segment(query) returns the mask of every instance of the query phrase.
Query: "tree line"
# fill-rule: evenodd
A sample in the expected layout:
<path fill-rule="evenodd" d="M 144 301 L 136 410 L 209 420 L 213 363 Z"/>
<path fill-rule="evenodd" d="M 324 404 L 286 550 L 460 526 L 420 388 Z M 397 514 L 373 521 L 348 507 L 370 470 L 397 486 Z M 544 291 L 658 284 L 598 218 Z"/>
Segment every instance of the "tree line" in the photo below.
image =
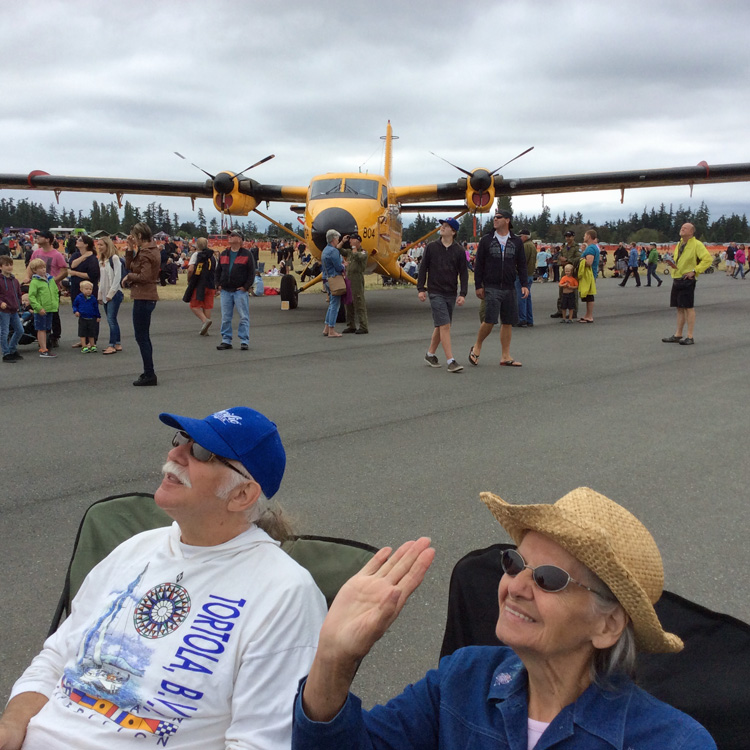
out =
<path fill-rule="evenodd" d="M 660 243 L 675 242 L 679 236 L 679 230 L 683 223 L 695 224 L 697 237 L 707 242 L 747 242 L 750 237 L 750 229 L 746 215 L 721 216 L 711 222 L 709 208 L 702 202 L 695 211 L 680 206 L 675 210 L 671 204 L 668 209 L 663 202 L 658 208 L 646 206 L 640 214 L 632 213 L 628 218 L 597 222 L 585 219 L 581 212 L 557 214 L 553 220 L 550 209 L 547 205 L 539 214 L 530 215 L 514 212 L 513 224 L 516 232 L 523 228 L 528 228 L 533 239 L 554 243 L 562 243 L 565 231 L 574 231 L 578 240 L 582 240 L 584 232 L 591 227 L 597 228 L 599 238 L 607 244 L 623 242 Z M 460 220 L 459 241 L 475 241 L 482 234 L 492 231 L 492 219 L 466 215 Z M 415 220 L 403 230 L 403 241 L 413 242 L 438 226 L 438 220 L 418 213 Z M 512 209 L 510 198 L 505 197 L 498 199 L 498 208 Z"/>
<path fill-rule="evenodd" d="M 552 216 L 548 205 L 538 215 L 515 214 L 513 222 L 516 231 L 523 227 L 528 228 L 533 239 L 554 243 L 563 241 L 564 231 L 573 230 L 580 241 L 587 227 L 596 227 L 601 240 L 606 243 L 633 242 L 674 242 L 679 235 L 679 227 L 687 221 L 695 225 L 697 236 L 707 242 L 747 241 L 750 237 L 747 216 L 733 213 L 711 221 L 708 207 L 703 201 L 695 211 L 679 206 L 675 209 L 662 203 L 658 208 L 646 206 L 640 214 L 634 213 L 625 219 L 596 222 L 585 219 L 581 212 Z M 219 233 L 220 228 L 216 217 L 207 222 L 202 208 L 198 209 L 196 221 L 181 221 L 177 213 L 171 213 L 155 201 L 142 210 L 126 201 L 121 211 L 115 202 L 101 203 L 93 201 L 90 212 L 67 210 L 52 203 L 47 207 L 26 199 L 18 200 L 2 198 L 0 202 L 0 227 L 27 227 L 41 230 L 59 226 L 81 228 L 89 232 L 102 229 L 110 233 L 128 232 L 135 223 L 145 220 L 154 230 L 185 237 L 203 236 Z M 471 242 L 492 229 L 491 217 L 484 215 L 473 216 L 467 214 L 460 220 L 459 241 Z M 403 229 L 403 241 L 413 242 L 438 226 L 438 220 L 418 213 L 415 219 Z M 250 238 L 266 237 L 252 220 L 232 223 Z M 500 197 L 497 207 L 512 209 L 510 197 Z M 267 236 L 281 234 L 273 225 Z M 289 222 L 284 225 L 293 228 Z"/>
<path fill-rule="evenodd" d="M 142 221 L 148 223 L 155 232 L 162 231 L 172 236 L 193 237 L 219 233 L 220 227 L 216 217 L 207 222 L 203 209 L 199 207 L 196 221 L 181 221 L 177 213 L 171 213 L 156 202 L 149 203 L 143 211 L 126 200 L 121 210 L 115 202 L 101 203 L 93 200 L 90 212 L 68 210 L 53 203 L 46 208 L 41 204 L 27 199 L 18 200 L 1 198 L 0 203 L 0 227 L 22 227 L 43 230 L 58 227 L 81 228 L 88 232 L 103 230 L 111 234 L 119 232 L 128 233 L 134 224 Z M 263 237 L 254 221 L 242 222 L 233 221 L 233 225 L 251 237 Z"/>

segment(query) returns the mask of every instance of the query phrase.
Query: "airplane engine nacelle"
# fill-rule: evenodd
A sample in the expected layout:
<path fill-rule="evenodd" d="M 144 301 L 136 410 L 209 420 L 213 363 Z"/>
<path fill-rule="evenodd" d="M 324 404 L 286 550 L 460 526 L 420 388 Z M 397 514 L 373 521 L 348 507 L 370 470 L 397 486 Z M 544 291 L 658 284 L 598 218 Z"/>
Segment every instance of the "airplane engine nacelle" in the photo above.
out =
<path fill-rule="evenodd" d="M 465 200 L 470 212 L 484 213 L 489 211 L 493 205 L 495 197 L 495 189 L 493 177 L 487 169 L 475 169 L 467 180 L 467 184 L 465 196 Z"/>
<path fill-rule="evenodd" d="M 239 192 L 240 181 L 230 172 L 222 172 L 217 175 L 213 182 L 213 203 L 217 210 L 231 215 L 246 216 L 256 208 L 259 201 L 251 195 Z"/>

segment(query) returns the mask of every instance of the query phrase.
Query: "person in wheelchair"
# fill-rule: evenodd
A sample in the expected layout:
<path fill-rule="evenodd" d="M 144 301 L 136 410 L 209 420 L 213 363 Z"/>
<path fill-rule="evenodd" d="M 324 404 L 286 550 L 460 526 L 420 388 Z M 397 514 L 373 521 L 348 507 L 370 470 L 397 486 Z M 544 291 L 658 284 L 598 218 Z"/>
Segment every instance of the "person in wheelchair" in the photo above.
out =
<path fill-rule="evenodd" d="M 139 746 L 223 750 L 228 747 L 282 750 L 290 746 L 292 703 L 299 679 L 309 670 L 327 603 L 310 574 L 282 550 L 271 534 L 283 536 L 278 513 L 265 514 L 266 502 L 279 490 L 287 458 L 275 424 L 249 407 L 234 407 L 197 419 L 163 413 L 159 419 L 176 430 L 154 500 L 174 521 L 173 525 L 146 531 L 129 538 L 90 571 L 73 602 L 70 614 L 14 686 L 0 725 L 0 748 L 101 750 Z"/>
<path fill-rule="evenodd" d="M 652 652 L 678 652 L 684 646 L 678 636 L 664 631 L 653 607 L 664 589 L 661 555 L 650 533 L 630 512 L 604 496 L 582 486 L 551 505 L 511 505 L 489 492 L 480 497 L 518 546 L 497 554 L 503 573 L 498 590 L 499 612 L 495 635 L 505 645 L 462 648 L 441 660 L 439 667 L 386 704 L 365 712 L 349 688 L 359 663 L 396 618 L 409 595 L 419 586 L 435 555 L 428 538 L 407 542 L 392 555 L 389 548 L 380 551 L 338 594 L 321 629 L 318 650 L 308 677 L 301 684 L 295 704 L 292 749 L 362 748 L 426 750 L 455 748 L 531 750 L 545 748 L 587 750 L 595 748 L 708 750 L 717 748 L 709 733 L 692 718 L 641 690 L 632 679 L 636 649 Z"/>

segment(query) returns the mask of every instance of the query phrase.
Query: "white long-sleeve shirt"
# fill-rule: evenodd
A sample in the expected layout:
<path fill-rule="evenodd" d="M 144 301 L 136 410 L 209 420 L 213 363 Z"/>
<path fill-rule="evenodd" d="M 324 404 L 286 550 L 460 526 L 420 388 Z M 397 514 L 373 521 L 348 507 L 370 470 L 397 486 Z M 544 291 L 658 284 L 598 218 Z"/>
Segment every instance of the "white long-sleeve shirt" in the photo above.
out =
<path fill-rule="evenodd" d="M 171 527 L 144 532 L 123 543 L 89 573 L 74 601 L 70 614 L 14 686 L 11 697 L 28 690 L 49 696 L 48 702 L 29 724 L 23 750 L 95 750 L 133 747 L 201 750 L 290 748 L 292 708 L 298 680 L 309 671 L 327 605 L 309 573 L 295 562 L 264 532 L 256 526 L 220 546 L 192 547 L 181 543 L 178 524 Z"/>

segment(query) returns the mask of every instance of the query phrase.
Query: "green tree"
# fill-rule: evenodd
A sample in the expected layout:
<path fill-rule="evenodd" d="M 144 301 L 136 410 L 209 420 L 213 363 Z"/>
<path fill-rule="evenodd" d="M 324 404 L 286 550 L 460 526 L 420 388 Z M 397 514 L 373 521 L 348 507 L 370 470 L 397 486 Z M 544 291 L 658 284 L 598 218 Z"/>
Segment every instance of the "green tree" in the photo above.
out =
<path fill-rule="evenodd" d="M 208 230 L 206 222 L 206 218 L 202 208 L 198 208 L 198 214 L 197 219 L 198 233 L 204 236 L 208 234 Z"/>

